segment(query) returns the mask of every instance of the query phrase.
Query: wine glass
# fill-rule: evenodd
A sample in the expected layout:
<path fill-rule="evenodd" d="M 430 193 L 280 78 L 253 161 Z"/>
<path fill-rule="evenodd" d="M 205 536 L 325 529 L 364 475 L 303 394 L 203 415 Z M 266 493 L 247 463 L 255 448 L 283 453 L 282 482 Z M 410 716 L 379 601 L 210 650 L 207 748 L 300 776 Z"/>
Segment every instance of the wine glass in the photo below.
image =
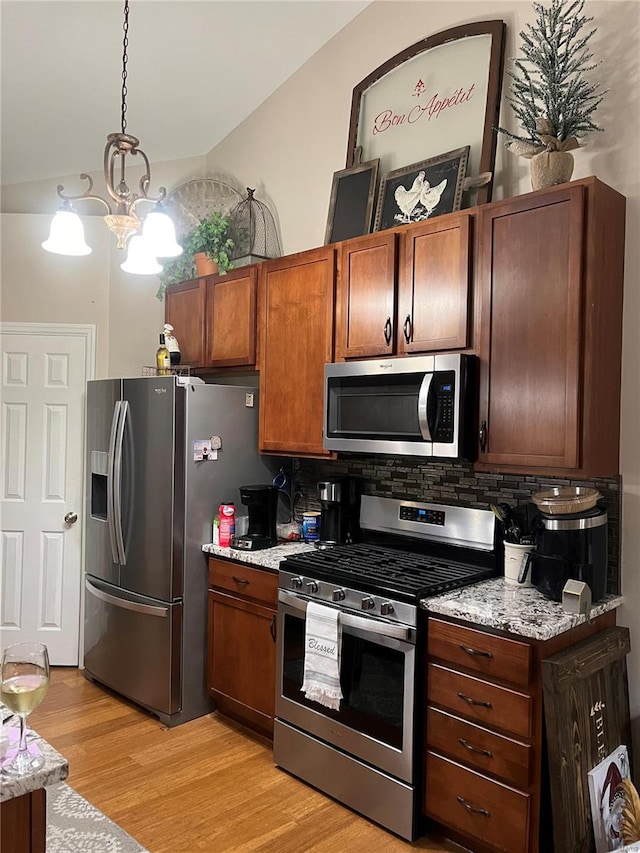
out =
<path fill-rule="evenodd" d="M 7 647 L 4 651 L 2 658 L 0 697 L 2 701 L 20 720 L 20 738 L 17 752 L 13 759 L 2 767 L 2 773 L 13 776 L 25 776 L 42 767 L 45 759 L 42 754 L 31 754 L 28 750 L 26 741 L 27 727 L 26 723 L 28 715 L 42 702 L 49 686 L 49 663 L 47 647 L 41 643 L 19 643 Z"/>

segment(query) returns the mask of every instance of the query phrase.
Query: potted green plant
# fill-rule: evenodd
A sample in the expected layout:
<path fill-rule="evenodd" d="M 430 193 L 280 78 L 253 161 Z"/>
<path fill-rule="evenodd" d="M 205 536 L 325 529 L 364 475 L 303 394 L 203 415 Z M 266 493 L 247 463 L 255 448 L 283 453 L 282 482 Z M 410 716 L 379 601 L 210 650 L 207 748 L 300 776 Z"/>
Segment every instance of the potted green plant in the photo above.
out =
<path fill-rule="evenodd" d="M 159 286 L 155 297 L 162 301 L 167 286 L 195 277 L 216 274 L 224 274 L 233 267 L 230 255 L 235 243 L 230 235 L 229 220 L 224 214 L 216 212 L 202 219 L 193 228 L 178 240 L 183 249 L 183 254 L 163 263 L 163 270 L 159 275 Z M 214 266 L 206 267 L 207 261 Z"/>
<path fill-rule="evenodd" d="M 588 132 L 603 130 L 594 123 L 592 116 L 607 91 L 598 92 L 599 85 L 584 78 L 583 73 L 592 71 L 599 63 L 591 63 L 593 55 L 586 46 L 596 29 L 583 33 L 582 28 L 594 19 L 583 15 L 584 0 L 553 0 L 548 8 L 537 2 L 532 3 L 537 18 L 534 24 L 527 24 L 526 30 L 520 32 L 522 57 L 514 59 L 515 71 L 506 71 L 511 80 L 509 104 L 527 135 L 520 136 L 502 127 L 496 129 L 510 138 L 506 145 L 511 152 L 531 160 L 531 179 L 533 190 L 567 181 L 571 178 L 574 162 L 570 151 L 580 147 L 579 138 Z"/>
<path fill-rule="evenodd" d="M 220 212 L 215 212 L 209 216 L 201 219 L 199 223 L 191 229 L 187 235 L 184 249 L 193 255 L 198 271 L 198 275 L 223 274 L 233 266 L 231 260 L 230 253 L 234 246 L 234 242 L 229 233 L 229 218 Z M 215 269 L 199 266 L 204 259 L 216 265 Z"/>

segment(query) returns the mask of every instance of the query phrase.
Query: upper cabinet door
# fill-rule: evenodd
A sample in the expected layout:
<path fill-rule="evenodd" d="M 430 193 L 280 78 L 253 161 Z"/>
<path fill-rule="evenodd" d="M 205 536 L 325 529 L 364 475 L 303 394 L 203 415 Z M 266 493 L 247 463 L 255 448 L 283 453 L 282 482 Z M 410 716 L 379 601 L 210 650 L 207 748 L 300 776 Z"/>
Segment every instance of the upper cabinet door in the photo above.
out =
<path fill-rule="evenodd" d="M 392 355 L 395 351 L 396 327 L 395 302 L 396 238 L 395 232 L 382 232 L 346 241 L 341 243 L 336 314 L 336 359 Z"/>
<path fill-rule="evenodd" d="M 324 364 L 333 361 L 333 337 L 335 258 L 334 245 L 282 258 L 264 262 L 259 272 L 259 326 L 260 330 L 259 365 L 261 376 L 260 427 L 259 447 L 261 451 L 313 456 L 332 456 L 324 447 L 322 439 L 323 416 Z"/>
<path fill-rule="evenodd" d="M 218 276 L 207 279 L 206 312 L 207 365 L 213 367 L 254 366 L 256 359 L 256 310 L 257 288 L 257 267 L 251 266 L 231 271 L 223 276 Z"/>
<path fill-rule="evenodd" d="M 469 214 L 461 213 L 437 218 L 406 230 L 401 236 L 399 283 L 398 336 L 398 352 L 406 354 L 453 349 L 463 349 L 469 346 L 469 322 L 471 255 L 471 222 Z"/>
<path fill-rule="evenodd" d="M 510 200 L 479 209 L 481 250 L 480 275 L 482 314 L 480 417 L 480 461 L 488 464 L 573 469 L 579 466 L 580 405 L 582 392 L 581 329 L 585 187 L 575 186 Z"/>
<path fill-rule="evenodd" d="M 181 365 L 187 365 L 191 367 L 201 367 L 205 365 L 205 307 L 206 285 L 205 279 L 196 279 L 169 286 L 165 293 L 165 322 L 172 325 L 180 347 L 181 355 Z"/>

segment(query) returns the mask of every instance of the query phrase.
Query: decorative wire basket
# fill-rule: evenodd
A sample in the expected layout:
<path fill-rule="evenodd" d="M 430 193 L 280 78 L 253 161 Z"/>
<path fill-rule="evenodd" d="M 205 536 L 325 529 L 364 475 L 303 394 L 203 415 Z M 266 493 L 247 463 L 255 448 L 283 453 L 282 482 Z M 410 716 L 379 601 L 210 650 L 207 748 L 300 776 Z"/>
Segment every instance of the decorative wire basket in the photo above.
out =
<path fill-rule="evenodd" d="M 191 372 L 191 367 L 188 365 L 180 365 L 167 368 L 161 370 L 155 367 L 149 366 L 142 366 L 142 377 L 152 377 L 173 375 L 178 376 L 189 376 Z"/>
<path fill-rule="evenodd" d="M 262 202 L 254 198 L 254 189 L 247 188 L 247 198 L 238 203 L 229 213 L 230 229 L 234 241 L 233 260 L 235 266 L 241 266 L 258 260 L 281 257 L 282 251 L 274 218 L 266 205 Z"/>

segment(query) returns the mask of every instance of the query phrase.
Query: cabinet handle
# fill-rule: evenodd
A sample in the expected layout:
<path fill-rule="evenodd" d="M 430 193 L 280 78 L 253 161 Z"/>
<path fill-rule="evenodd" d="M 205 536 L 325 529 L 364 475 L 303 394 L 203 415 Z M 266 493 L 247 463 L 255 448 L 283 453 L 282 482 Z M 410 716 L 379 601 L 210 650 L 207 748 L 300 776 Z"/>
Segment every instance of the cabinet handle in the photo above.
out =
<path fill-rule="evenodd" d="M 411 316 L 407 314 L 403 327 L 403 331 L 405 339 L 406 344 L 409 344 L 411 341 L 412 331 Z"/>
<path fill-rule="evenodd" d="M 383 331 L 385 340 L 387 346 L 391 344 L 392 331 L 391 320 L 388 316 Z"/>
<path fill-rule="evenodd" d="M 462 644 L 459 644 L 459 648 L 468 654 L 472 656 L 478 656 L 485 657 L 491 659 L 493 658 L 493 654 L 489 651 L 477 650 L 466 646 Z"/>
<path fill-rule="evenodd" d="M 247 585 L 251 582 L 249 580 L 242 578 L 240 578 L 234 575 L 235 576 L 232 576 L 233 581 L 239 584 Z"/>
<path fill-rule="evenodd" d="M 459 742 L 464 748 L 473 753 L 481 754 L 492 759 L 493 755 L 491 751 L 475 747 L 467 741 L 465 739 L 459 738 Z"/>
<path fill-rule="evenodd" d="M 479 814 L 490 818 L 490 812 L 483 808 L 479 808 L 474 806 L 470 803 L 460 796 L 457 796 L 457 801 L 467 809 L 470 813 Z"/>
<path fill-rule="evenodd" d="M 483 420 L 479 432 L 479 442 L 481 451 L 485 453 L 487 442 L 487 424 L 486 420 Z"/>
<path fill-rule="evenodd" d="M 271 619 L 270 626 L 270 631 L 272 638 L 275 643 L 276 639 L 276 614 L 274 614 Z"/>
<path fill-rule="evenodd" d="M 457 694 L 459 698 L 460 698 L 468 704 L 472 706 L 479 706 L 491 709 L 493 703 L 484 701 L 476 700 L 468 696 L 461 692 L 458 692 Z"/>

